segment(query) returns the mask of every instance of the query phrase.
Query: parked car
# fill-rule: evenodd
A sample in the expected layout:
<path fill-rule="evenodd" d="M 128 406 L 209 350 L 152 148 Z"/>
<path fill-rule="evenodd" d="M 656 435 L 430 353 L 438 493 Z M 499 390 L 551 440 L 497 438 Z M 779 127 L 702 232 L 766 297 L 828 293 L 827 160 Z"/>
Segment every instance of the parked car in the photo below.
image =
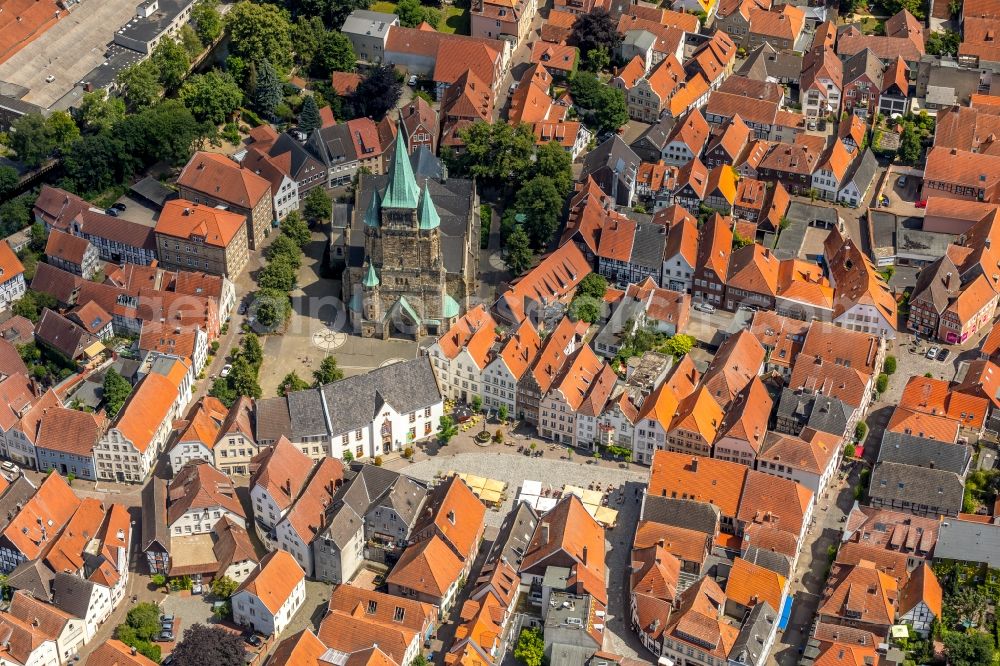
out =
<path fill-rule="evenodd" d="M 127 210 L 127 206 L 125 203 L 119 202 L 115 203 L 110 207 L 118 211 L 123 211 Z"/>
<path fill-rule="evenodd" d="M 716 308 L 709 303 L 703 302 L 699 302 L 694 305 L 695 309 L 705 313 L 711 314 L 715 312 Z"/>
<path fill-rule="evenodd" d="M 950 352 L 947 348 L 941 348 L 937 355 L 937 360 L 942 362 L 946 361 L 949 356 Z"/>
<path fill-rule="evenodd" d="M 225 378 L 231 373 L 232 369 L 232 364 L 226 364 L 222 369 L 220 373 L 220 377 Z"/>
<path fill-rule="evenodd" d="M 20 468 L 16 464 L 10 461 L 3 461 L 0 466 L 3 470 L 12 473 L 20 473 Z"/>
<path fill-rule="evenodd" d="M 175 619 L 173 614 L 165 614 L 160 617 L 161 625 L 172 627 Z"/>
<path fill-rule="evenodd" d="M 191 590 L 191 595 L 201 595 L 203 592 L 203 585 L 200 583 L 194 583 Z"/>
<path fill-rule="evenodd" d="M 415 87 L 417 86 L 417 82 L 418 80 L 416 75 L 411 75 L 408 80 L 408 85 L 411 87 Z"/>
<path fill-rule="evenodd" d="M 46 83 L 50 83 L 54 81 L 55 80 L 55 76 L 50 74 L 45 78 Z"/>
<path fill-rule="evenodd" d="M 897 179 L 896 183 L 898 187 L 905 187 L 907 180 L 907 179 L 906 175 L 900 175 Z"/>
<path fill-rule="evenodd" d="M 118 217 L 118 215 L 119 211 L 112 207 L 110 207 L 105 210 L 105 214 L 112 217 Z"/>
<path fill-rule="evenodd" d="M 251 646 L 258 647 L 262 644 L 262 640 L 256 633 L 251 631 L 246 631 L 243 636 L 245 642 Z"/>
<path fill-rule="evenodd" d="M 933 360 L 937 357 L 939 351 L 938 347 L 934 346 L 929 349 L 926 354 L 926 358 Z"/>
<path fill-rule="evenodd" d="M 163 642 L 172 642 L 175 638 L 172 629 L 163 629 L 159 635 L 158 641 Z"/>

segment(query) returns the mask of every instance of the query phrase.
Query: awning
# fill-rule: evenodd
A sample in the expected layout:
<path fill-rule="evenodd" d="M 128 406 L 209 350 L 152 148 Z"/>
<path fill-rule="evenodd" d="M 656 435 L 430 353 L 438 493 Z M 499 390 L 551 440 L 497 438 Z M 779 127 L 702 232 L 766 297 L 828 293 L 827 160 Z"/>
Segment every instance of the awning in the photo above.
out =
<path fill-rule="evenodd" d="M 498 493 L 502 493 L 506 488 L 506 483 L 498 480 L 492 479 L 487 479 L 485 484 L 484 489 L 488 491 L 494 491 Z"/>
<path fill-rule="evenodd" d="M 480 495 L 480 499 L 484 502 L 494 504 L 499 504 L 502 500 L 502 494 L 498 491 L 488 489 L 484 489 Z"/>
<path fill-rule="evenodd" d="M 783 631 L 787 628 L 790 618 L 793 599 L 791 596 L 786 597 L 779 621 L 779 630 Z"/>
<path fill-rule="evenodd" d="M 93 358 L 97 356 L 105 351 L 105 347 L 100 341 L 96 341 L 84 350 L 84 354 L 89 358 Z"/>

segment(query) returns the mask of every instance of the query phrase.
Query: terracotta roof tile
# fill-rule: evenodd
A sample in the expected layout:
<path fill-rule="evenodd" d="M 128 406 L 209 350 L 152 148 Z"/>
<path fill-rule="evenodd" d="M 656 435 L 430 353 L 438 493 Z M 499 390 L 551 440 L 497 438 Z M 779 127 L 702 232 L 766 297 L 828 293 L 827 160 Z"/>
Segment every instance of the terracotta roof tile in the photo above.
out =
<path fill-rule="evenodd" d="M 942 616 L 942 588 L 929 563 L 923 561 L 912 573 L 909 579 L 902 589 L 899 602 L 899 611 L 901 615 L 910 611 L 921 601 L 925 603 L 936 619 L 940 620 Z"/>
<path fill-rule="evenodd" d="M 320 663 L 320 659 L 326 651 L 328 647 L 307 628 L 281 641 L 270 657 L 269 664 L 276 666 L 313 666 Z"/>
<path fill-rule="evenodd" d="M 437 533 L 455 552 L 464 561 L 474 557 L 483 528 L 486 507 L 463 481 L 454 475 L 447 481 L 436 486 L 431 490 L 423 508 L 423 514 L 414 525 L 412 532 L 418 538 L 424 538 L 424 531 Z"/>
<path fill-rule="evenodd" d="M 886 431 L 906 434 L 952 444 L 957 443 L 960 426 L 960 422 L 943 415 L 933 415 L 897 406 L 894 410 L 886 427 Z"/>
<path fill-rule="evenodd" d="M 38 557 L 41 553 L 56 536 L 80 506 L 81 500 L 76 497 L 66 482 L 59 473 L 55 472 L 46 477 L 35 493 L 6 527 L 3 532 L 4 537 L 29 560 Z"/>
<path fill-rule="evenodd" d="M 294 558 L 287 551 L 277 550 L 266 555 L 248 577 L 239 587 L 233 596 L 245 591 L 257 597 L 271 613 L 276 613 L 291 595 L 298 583 L 304 580 L 304 574 Z"/>
<path fill-rule="evenodd" d="M 653 458 L 648 489 L 649 494 L 708 502 L 718 506 L 724 516 L 735 517 L 738 511 L 745 481 L 749 470 L 746 466 L 715 459 L 693 457 L 685 454 L 663 451 L 656 451 Z"/>
<path fill-rule="evenodd" d="M 187 163 L 178 178 L 178 185 L 189 188 L 242 208 L 253 208 L 265 196 L 270 194 L 270 185 L 268 181 L 250 171 L 241 169 L 239 165 L 224 155 L 198 151 Z"/>
<path fill-rule="evenodd" d="M 249 486 L 253 488 L 259 485 L 265 489 L 279 508 L 284 509 L 290 506 L 301 491 L 307 480 L 303 470 L 311 468 L 312 461 L 286 438 L 282 435 L 273 446 L 263 450 L 254 457 L 251 463 L 252 473 Z"/>
<path fill-rule="evenodd" d="M 463 566 L 462 562 L 445 542 L 435 534 L 430 538 L 409 546 L 386 577 L 386 583 L 417 591 L 433 598 L 442 598 L 448 589 L 460 576 Z"/>
<path fill-rule="evenodd" d="M 762 602 L 766 602 L 774 609 L 781 608 L 785 590 L 786 580 L 783 576 L 764 567 L 750 562 L 738 556 L 734 561 L 730 572 L 725 591 L 727 598 L 743 606 L 750 608 Z"/>
<path fill-rule="evenodd" d="M 141 453 L 145 451 L 151 443 L 154 435 L 164 420 L 168 418 L 179 391 L 181 378 L 151 372 L 138 383 L 121 409 L 113 426 Z"/>
<path fill-rule="evenodd" d="M 805 22 L 805 12 L 797 6 L 786 4 L 763 10 L 752 6 L 749 11 L 749 19 L 750 23 L 749 34 L 788 40 L 793 43 L 800 35 Z"/>

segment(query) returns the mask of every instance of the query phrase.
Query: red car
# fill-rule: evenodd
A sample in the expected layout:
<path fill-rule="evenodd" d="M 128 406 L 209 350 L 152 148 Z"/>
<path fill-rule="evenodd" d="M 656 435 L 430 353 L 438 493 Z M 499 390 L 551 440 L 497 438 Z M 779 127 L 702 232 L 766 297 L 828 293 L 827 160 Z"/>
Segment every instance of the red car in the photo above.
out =
<path fill-rule="evenodd" d="M 921 209 L 926 208 L 927 204 L 927 200 L 922 200 L 914 202 L 915 207 Z"/>

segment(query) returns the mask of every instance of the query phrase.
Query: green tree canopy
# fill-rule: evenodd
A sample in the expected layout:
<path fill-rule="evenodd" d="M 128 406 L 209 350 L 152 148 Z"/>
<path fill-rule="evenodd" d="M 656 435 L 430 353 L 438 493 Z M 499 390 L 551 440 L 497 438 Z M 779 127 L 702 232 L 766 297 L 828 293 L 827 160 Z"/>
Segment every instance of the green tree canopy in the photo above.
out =
<path fill-rule="evenodd" d="M 690 352 L 696 342 L 694 337 L 684 334 L 674 334 L 664 345 L 664 351 L 679 359 L 686 354 Z"/>
<path fill-rule="evenodd" d="M 232 77 L 217 70 L 213 70 L 205 74 L 193 74 L 180 88 L 179 97 L 195 118 L 201 121 L 207 121 L 217 126 L 229 120 L 243 103 L 243 93 Z"/>
<path fill-rule="evenodd" d="M 223 28 L 223 21 L 218 9 L 216 0 L 199 0 L 193 7 L 191 15 L 191 19 L 195 25 L 195 29 L 200 39 L 205 43 L 211 43 L 221 35 Z"/>
<path fill-rule="evenodd" d="M 379 120 L 395 107 L 402 94 L 402 80 L 392 65 L 386 64 L 370 69 L 348 101 L 351 117 L 369 117 Z"/>
<path fill-rule="evenodd" d="M 310 383 L 299 377 L 294 371 L 285 375 L 277 389 L 277 396 L 283 397 L 290 393 L 307 389 L 310 387 Z"/>
<path fill-rule="evenodd" d="M 110 417 L 114 417 L 118 413 L 132 391 L 132 387 L 128 381 L 117 371 L 113 367 L 105 373 L 103 385 L 103 392 L 105 407 Z"/>
<path fill-rule="evenodd" d="M 195 28 L 189 23 L 181 27 L 178 40 L 183 47 L 189 58 L 192 61 L 199 56 L 204 49 L 204 45 Z"/>
<path fill-rule="evenodd" d="M 211 586 L 212 594 L 221 599 L 229 599 L 239 586 L 239 583 L 227 576 L 213 579 Z"/>
<path fill-rule="evenodd" d="M 322 119 L 314 95 L 306 95 L 303 101 L 303 105 L 299 117 L 298 124 L 299 130 L 305 133 L 309 133 L 316 129 L 320 128 L 322 124 Z"/>
<path fill-rule="evenodd" d="M 257 280 L 258 285 L 262 288 L 269 289 L 274 289 L 285 293 L 289 293 L 296 287 L 297 281 L 297 270 L 290 260 L 278 255 L 274 260 L 270 261 L 266 267 L 260 271 Z"/>
<path fill-rule="evenodd" d="M 149 641 L 160 634 L 160 611 L 158 606 L 152 603 L 144 602 L 136 605 L 127 612 L 125 624 L 134 630 L 137 639 Z"/>
<path fill-rule="evenodd" d="M 534 258 L 529 237 L 521 225 L 517 225 L 512 233 L 507 237 L 505 245 L 505 264 L 514 276 L 519 276 L 528 270 L 532 265 Z"/>
<path fill-rule="evenodd" d="M 124 119 L 125 115 L 125 103 L 123 98 L 109 95 L 103 89 L 84 94 L 77 115 L 79 122 L 84 130 L 93 133 L 110 130 L 112 126 Z"/>
<path fill-rule="evenodd" d="M 291 37 L 296 53 L 296 60 L 299 64 L 307 67 L 310 66 L 327 32 L 322 19 L 318 16 L 307 16 L 299 14 L 291 29 Z"/>
<path fill-rule="evenodd" d="M 283 99 L 283 89 L 281 81 L 274 67 L 267 59 L 256 61 L 253 71 L 253 105 L 258 112 L 272 119 Z"/>
<path fill-rule="evenodd" d="M 974 630 L 967 633 L 953 631 L 947 633 L 944 637 L 945 652 L 948 658 L 948 663 L 952 666 L 979 666 L 993 663 L 995 650 L 992 636 L 978 631 Z"/>
<path fill-rule="evenodd" d="M 329 221 L 332 215 L 332 202 L 329 196 L 322 187 L 314 187 L 308 194 L 305 199 L 303 206 L 303 214 L 306 220 L 313 222 L 325 222 Z"/>
<path fill-rule="evenodd" d="M 55 309 L 57 305 L 56 299 L 44 292 L 28 289 L 22 297 L 22 298 L 15 302 L 12 309 L 13 313 L 24 317 L 35 323 L 39 321 L 42 309 L 44 308 Z"/>
<path fill-rule="evenodd" d="M 556 230 L 558 229 L 562 211 L 564 199 L 550 178 L 541 176 L 534 178 L 523 185 L 518 192 L 515 202 L 515 209 L 525 216 L 524 226 L 534 248 L 543 249 L 550 243 Z"/>
<path fill-rule="evenodd" d="M 593 74 L 589 72 L 577 72 L 570 84 L 571 91 L 575 103 L 584 110 L 584 120 L 589 126 L 594 127 L 601 131 L 616 131 L 628 121 L 628 111 L 623 91 L 604 84 Z"/>
<path fill-rule="evenodd" d="M 265 250 L 265 256 L 270 262 L 280 257 L 280 260 L 287 261 L 297 268 L 300 266 L 302 253 L 296 242 L 290 236 L 283 234 L 279 234 Z"/>
<path fill-rule="evenodd" d="M 280 326 L 287 320 L 291 313 L 291 304 L 287 293 L 276 289 L 260 288 L 255 295 L 254 306 L 256 313 L 257 320 L 263 327 L 272 328 Z"/>
<path fill-rule="evenodd" d="M 557 190 L 564 197 L 569 194 L 573 187 L 572 159 L 569 153 L 556 141 L 551 141 L 537 148 L 532 173 L 533 177 L 542 176 L 551 179 Z"/>
<path fill-rule="evenodd" d="M 250 332 L 244 336 L 241 346 L 241 354 L 255 371 L 258 371 L 263 361 L 264 353 L 259 337 L 255 334 Z"/>
<path fill-rule="evenodd" d="M 574 298 L 568 310 L 569 317 L 575 321 L 584 321 L 588 323 L 595 323 L 600 317 L 601 309 L 599 301 L 589 296 L 582 296 Z"/>
<path fill-rule="evenodd" d="M 331 356 L 325 356 L 319 367 L 313 373 L 314 387 L 318 387 L 338 381 L 343 378 L 343 371 L 339 368 L 335 357 Z"/>
<path fill-rule="evenodd" d="M 292 55 L 291 26 L 287 11 L 274 4 L 259 4 L 244 0 L 235 5 L 226 15 L 225 22 L 230 34 L 229 52 L 249 62 L 259 62 L 267 60 L 279 68 L 287 68 L 291 63 Z"/>
<path fill-rule="evenodd" d="M 293 240 L 299 248 L 304 248 L 311 240 L 311 233 L 306 223 L 297 211 L 291 211 L 281 223 L 281 234 L 287 236 Z"/>
<path fill-rule="evenodd" d="M 506 123 L 487 123 L 479 121 L 458 132 L 466 147 L 456 164 L 462 173 L 497 184 L 508 184 L 520 182 L 524 177 L 532 172 L 535 149 L 535 137 L 530 127 L 524 124 L 513 127 Z"/>
<path fill-rule="evenodd" d="M 31 168 L 39 165 L 52 154 L 56 146 L 53 134 L 44 117 L 36 113 L 29 113 L 18 118 L 12 125 L 12 130 L 9 134 L 10 140 L 10 146 L 15 152 L 19 160 Z"/>
<path fill-rule="evenodd" d="M 458 428 L 452 416 L 444 415 L 439 418 L 439 425 L 437 433 L 437 440 L 442 444 L 447 444 L 454 436 L 458 434 Z"/>
<path fill-rule="evenodd" d="M 578 285 L 576 295 L 577 297 L 586 295 L 598 300 L 602 300 L 606 293 L 608 287 L 608 283 L 606 278 L 598 273 L 591 273 L 582 279 Z"/>
<path fill-rule="evenodd" d="M 0 165 L 0 197 L 4 196 L 10 192 L 16 187 L 20 180 L 20 177 L 17 170 L 10 166 L 6 165 Z"/>
<path fill-rule="evenodd" d="M 541 631 L 535 628 L 522 629 L 517 641 L 514 652 L 514 656 L 519 662 L 525 666 L 541 666 L 544 660 L 544 642 Z"/>
<path fill-rule="evenodd" d="M 958 49 L 961 42 L 961 35 L 955 31 L 945 30 L 943 32 L 933 31 L 928 34 L 926 40 L 926 52 L 930 55 L 955 57 L 958 53 Z"/>
<path fill-rule="evenodd" d="M 355 69 L 357 59 L 351 42 L 346 36 L 339 32 L 330 31 L 325 33 L 319 43 L 311 63 L 311 70 L 314 76 L 326 79 L 333 71 L 349 72 Z"/>
<path fill-rule="evenodd" d="M 190 65 L 190 56 L 182 44 L 170 38 L 165 38 L 160 41 L 154 49 L 151 58 L 158 71 L 160 84 L 167 90 L 174 90 L 180 85 L 187 73 Z"/>
<path fill-rule="evenodd" d="M 163 91 L 157 66 L 153 60 L 149 59 L 133 65 L 122 71 L 117 75 L 116 79 L 128 111 L 135 113 L 156 103 Z"/>
<path fill-rule="evenodd" d="M 261 389 L 257 380 L 257 370 L 249 363 L 247 359 L 240 355 L 235 358 L 232 364 L 232 369 L 227 379 L 232 390 L 236 397 L 244 396 L 256 399 L 261 397 Z"/>
<path fill-rule="evenodd" d="M 186 629 L 182 639 L 170 654 L 179 666 L 245 666 L 246 654 L 242 638 L 239 634 L 214 626 L 206 626 L 199 623 L 195 623 Z"/>
<path fill-rule="evenodd" d="M 599 49 L 605 49 L 605 55 L 616 52 L 621 42 L 621 38 L 618 33 L 615 19 L 605 9 L 597 8 L 588 13 L 578 15 L 573 25 L 571 40 L 580 50 L 582 56 L 586 59 L 592 50 Z"/>
<path fill-rule="evenodd" d="M 395 12 L 399 17 L 401 26 L 413 28 L 419 26 L 422 22 L 426 22 L 437 29 L 440 18 L 440 12 L 433 8 L 424 6 L 417 0 L 399 0 L 396 6 Z"/>

